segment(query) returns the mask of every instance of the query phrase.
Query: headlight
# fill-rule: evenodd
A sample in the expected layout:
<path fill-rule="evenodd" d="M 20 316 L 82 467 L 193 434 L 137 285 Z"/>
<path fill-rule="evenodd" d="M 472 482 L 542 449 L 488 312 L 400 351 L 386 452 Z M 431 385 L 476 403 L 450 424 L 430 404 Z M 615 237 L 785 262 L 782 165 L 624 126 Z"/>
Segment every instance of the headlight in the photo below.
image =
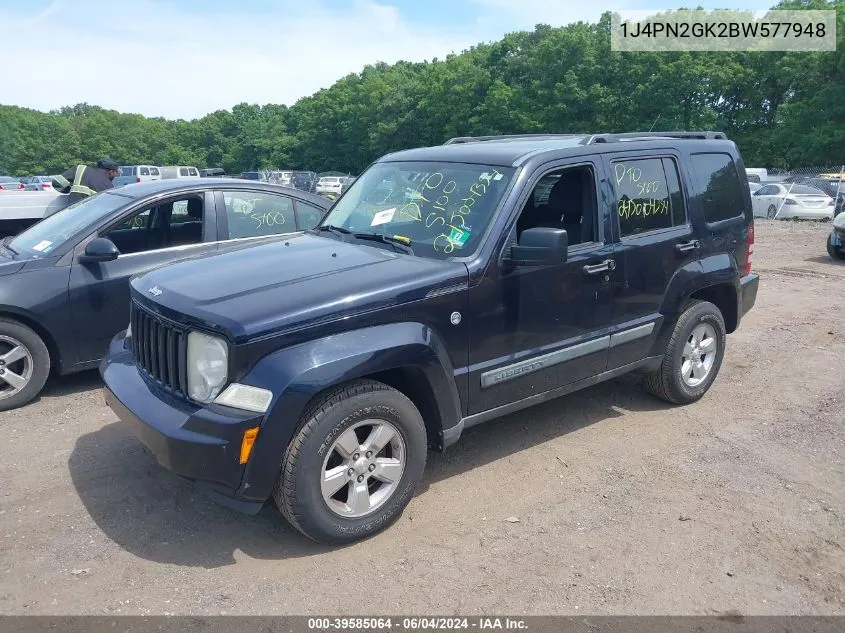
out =
<path fill-rule="evenodd" d="M 197 401 L 208 404 L 214 400 L 227 381 L 228 359 L 228 348 L 226 342 L 219 338 L 195 331 L 191 331 L 188 336 L 187 353 L 187 366 L 188 396 Z"/>

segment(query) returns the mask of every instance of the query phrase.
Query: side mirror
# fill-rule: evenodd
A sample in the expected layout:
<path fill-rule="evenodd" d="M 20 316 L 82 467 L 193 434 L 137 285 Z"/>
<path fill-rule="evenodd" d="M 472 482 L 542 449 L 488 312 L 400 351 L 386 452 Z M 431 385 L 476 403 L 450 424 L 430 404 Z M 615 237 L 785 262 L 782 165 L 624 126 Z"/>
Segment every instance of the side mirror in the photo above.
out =
<path fill-rule="evenodd" d="M 79 262 L 88 263 L 112 261 L 118 258 L 120 253 L 117 247 L 111 240 L 102 237 L 98 237 L 91 240 L 86 246 L 84 253 L 79 258 Z"/>
<path fill-rule="evenodd" d="M 511 247 L 510 256 L 505 260 L 512 265 L 523 266 L 550 265 L 563 263 L 567 260 L 568 240 L 567 230 L 548 227 L 529 228 L 522 232 L 518 244 Z"/>

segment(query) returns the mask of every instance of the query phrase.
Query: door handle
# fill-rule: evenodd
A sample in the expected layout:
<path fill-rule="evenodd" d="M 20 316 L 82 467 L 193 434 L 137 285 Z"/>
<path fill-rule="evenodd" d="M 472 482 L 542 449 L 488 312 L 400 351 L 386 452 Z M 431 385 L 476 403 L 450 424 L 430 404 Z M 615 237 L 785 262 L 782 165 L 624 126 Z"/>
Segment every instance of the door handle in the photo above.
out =
<path fill-rule="evenodd" d="M 675 249 L 680 254 L 687 253 L 696 250 L 700 248 L 700 240 L 692 240 L 692 241 L 680 243 L 676 244 Z"/>
<path fill-rule="evenodd" d="M 608 259 L 598 264 L 592 265 L 586 265 L 582 268 L 585 274 L 597 274 L 610 271 L 615 270 L 616 266 L 615 260 Z"/>

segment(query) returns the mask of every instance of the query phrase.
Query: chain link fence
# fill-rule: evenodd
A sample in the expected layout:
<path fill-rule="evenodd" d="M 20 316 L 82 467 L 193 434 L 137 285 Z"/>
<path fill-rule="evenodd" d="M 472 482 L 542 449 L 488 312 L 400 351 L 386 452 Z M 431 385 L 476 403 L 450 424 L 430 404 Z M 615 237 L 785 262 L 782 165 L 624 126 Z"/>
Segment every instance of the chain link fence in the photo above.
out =
<path fill-rule="evenodd" d="M 747 168 L 749 184 L 752 190 L 752 199 L 755 216 L 762 216 L 771 219 L 807 219 L 828 220 L 845 211 L 845 165 L 828 165 L 785 169 L 769 168 L 765 169 Z"/>

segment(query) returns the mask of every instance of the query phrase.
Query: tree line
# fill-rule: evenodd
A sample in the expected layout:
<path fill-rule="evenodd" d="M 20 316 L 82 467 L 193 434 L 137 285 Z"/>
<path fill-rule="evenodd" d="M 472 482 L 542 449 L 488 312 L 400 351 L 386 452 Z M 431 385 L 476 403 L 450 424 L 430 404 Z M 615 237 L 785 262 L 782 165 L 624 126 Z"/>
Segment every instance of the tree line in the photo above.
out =
<path fill-rule="evenodd" d="M 611 132 L 653 130 L 703 129 L 724 131 L 739 144 L 748 165 L 786 167 L 845 163 L 845 0 L 787 0 L 775 8 L 837 9 L 838 27 L 836 52 L 746 52 L 622 53 L 611 51 L 609 12 L 596 23 L 577 23 L 559 28 L 539 24 L 532 32 L 515 32 L 494 43 L 480 44 L 466 51 L 430 61 L 373 64 L 290 106 L 241 104 L 192 120 L 169 120 L 122 113 L 83 103 L 47 113 L 0 104 L 0 175 L 52 174 L 106 154 L 125 164 L 188 165 L 223 168 L 229 173 L 265 168 L 361 172 L 373 159 L 394 150 L 442 143 L 453 136 L 548 132 Z"/>

